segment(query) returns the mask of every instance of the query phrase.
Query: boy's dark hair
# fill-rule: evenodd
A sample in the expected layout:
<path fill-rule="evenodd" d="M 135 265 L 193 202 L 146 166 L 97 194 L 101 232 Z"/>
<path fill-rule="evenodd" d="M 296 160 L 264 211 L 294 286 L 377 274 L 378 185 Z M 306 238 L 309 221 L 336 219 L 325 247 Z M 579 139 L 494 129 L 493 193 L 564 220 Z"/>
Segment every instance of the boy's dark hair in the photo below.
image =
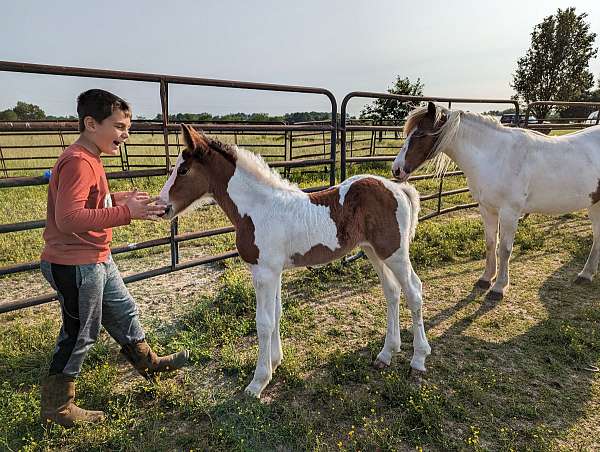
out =
<path fill-rule="evenodd" d="M 131 118 L 131 112 L 129 104 L 124 100 L 113 94 L 107 91 L 99 89 L 91 89 L 80 94 L 77 99 L 77 110 L 79 121 L 79 132 L 85 131 L 84 118 L 90 116 L 99 123 L 108 117 L 118 108 Z"/>

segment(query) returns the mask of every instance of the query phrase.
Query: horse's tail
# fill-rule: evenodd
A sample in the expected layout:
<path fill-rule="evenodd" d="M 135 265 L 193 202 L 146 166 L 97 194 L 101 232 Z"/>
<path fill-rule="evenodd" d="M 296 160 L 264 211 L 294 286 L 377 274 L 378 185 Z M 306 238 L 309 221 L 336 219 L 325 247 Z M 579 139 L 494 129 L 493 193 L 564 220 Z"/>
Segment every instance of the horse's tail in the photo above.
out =
<path fill-rule="evenodd" d="M 410 232 L 409 236 L 410 242 L 414 238 L 418 221 L 418 216 L 420 209 L 420 199 L 419 194 L 413 186 L 406 183 L 404 183 L 398 186 L 405 194 L 409 200 L 411 206 L 410 217 Z"/>

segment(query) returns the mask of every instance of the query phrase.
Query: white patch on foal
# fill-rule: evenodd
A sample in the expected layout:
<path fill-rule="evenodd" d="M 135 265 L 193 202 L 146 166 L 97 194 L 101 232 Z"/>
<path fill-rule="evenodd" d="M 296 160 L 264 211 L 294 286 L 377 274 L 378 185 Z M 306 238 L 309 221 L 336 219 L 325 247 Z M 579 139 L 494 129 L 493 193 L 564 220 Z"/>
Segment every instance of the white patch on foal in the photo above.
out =
<path fill-rule="evenodd" d="M 259 263 L 266 263 L 275 256 L 286 256 L 288 260 L 276 263 L 287 267 L 294 266 L 288 258 L 294 255 L 304 255 L 315 245 L 321 244 L 333 251 L 341 247 L 337 237 L 337 226 L 331 218 L 329 207 L 316 205 L 311 202 L 307 194 L 296 187 L 284 191 L 268 185 L 256 186 L 256 176 L 247 172 L 239 163 L 227 186 L 227 193 L 235 204 L 241 217 L 247 215 L 251 219 L 255 229 L 254 234 L 255 244 L 259 250 Z M 294 241 L 283 239 L 287 236 L 294 236 Z M 261 194 L 257 197 L 257 190 L 262 190 Z"/>

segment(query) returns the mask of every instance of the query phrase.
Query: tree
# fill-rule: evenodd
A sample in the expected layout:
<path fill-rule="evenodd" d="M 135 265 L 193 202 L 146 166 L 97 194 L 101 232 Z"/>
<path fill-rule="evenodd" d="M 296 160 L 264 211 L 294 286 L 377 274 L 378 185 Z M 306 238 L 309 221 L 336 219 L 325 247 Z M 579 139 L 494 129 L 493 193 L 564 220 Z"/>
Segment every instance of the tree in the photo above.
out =
<path fill-rule="evenodd" d="M 361 112 L 360 119 L 371 119 L 380 123 L 385 120 L 399 120 L 404 119 L 415 105 L 411 102 L 403 102 L 392 99 L 376 99 L 372 105 L 367 105 Z M 424 87 L 419 78 L 413 83 L 407 78 L 402 78 L 398 75 L 393 86 L 386 91 L 391 94 L 421 96 Z"/>
<path fill-rule="evenodd" d="M 6 109 L 8 110 L 0 111 L 0 120 L 5 121 L 14 121 L 18 120 L 17 114 L 11 109 Z"/>
<path fill-rule="evenodd" d="M 539 100 L 547 100 L 566 101 L 580 99 L 593 85 L 593 75 L 589 70 L 589 62 L 598 52 L 593 46 L 596 35 L 590 31 L 590 25 L 585 21 L 587 13 L 576 15 L 574 6 L 564 10 L 558 9 L 555 15 L 548 16 L 539 24 L 535 26 L 531 36 L 531 45 L 526 55 L 518 60 L 511 87 L 517 92 L 516 99 L 521 98 L 527 103 Z M 533 108 L 534 114 L 542 120 L 553 107 L 544 105 Z"/>
<path fill-rule="evenodd" d="M 37 120 L 44 119 L 46 116 L 44 111 L 37 105 L 31 104 L 24 102 L 18 101 L 16 106 L 13 109 L 17 116 L 19 120 Z"/>

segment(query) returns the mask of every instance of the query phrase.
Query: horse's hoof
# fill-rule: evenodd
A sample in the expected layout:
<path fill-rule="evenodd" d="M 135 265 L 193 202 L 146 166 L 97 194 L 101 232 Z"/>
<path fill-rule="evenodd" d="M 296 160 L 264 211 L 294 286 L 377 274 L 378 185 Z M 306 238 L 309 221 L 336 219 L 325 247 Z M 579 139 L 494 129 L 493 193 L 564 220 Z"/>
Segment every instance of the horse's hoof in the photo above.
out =
<path fill-rule="evenodd" d="M 492 282 L 481 279 L 477 280 L 474 286 L 479 289 L 486 290 L 487 290 L 491 287 L 491 283 Z"/>
<path fill-rule="evenodd" d="M 422 371 L 411 367 L 410 369 L 409 378 L 410 383 L 414 385 L 419 387 L 422 385 L 425 375 L 425 371 Z"/>
<path fill-rule="evenodd" d="M 574 284 L 579 285 L 590 285 L 592 282 L 592 280 L 581 276 L 576 276 L 578 277 L 574 280 Z"/>
<path fill-rule="evenodd" d="M 489 292 L 488 293 L 486 298 L 491 301 L 499 301 L 503 299 L 504 295 L 502 292 L 493 291 L 493 290 Z"/>
<path fill-rule="evenodd" d="M 389 364 L 387 364 L 384 362 L 378 359 L 376 359 L 373 364 L 373 367 L 376 369 L 381 370 L 387 367 L 389 367 Z"/>

